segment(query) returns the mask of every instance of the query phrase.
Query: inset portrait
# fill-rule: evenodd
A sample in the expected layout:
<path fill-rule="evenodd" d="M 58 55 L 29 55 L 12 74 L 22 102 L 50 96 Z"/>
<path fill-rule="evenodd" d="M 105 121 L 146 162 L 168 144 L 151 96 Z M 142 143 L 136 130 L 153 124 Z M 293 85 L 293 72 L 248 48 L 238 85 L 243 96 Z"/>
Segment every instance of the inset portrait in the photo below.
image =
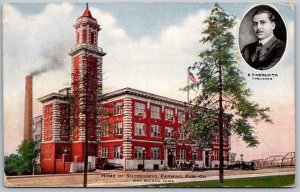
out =
<path fill-rule="evenodd" d="M 267 70 L 275 66 L 280 60 L 285 52 L 287 35 L 286 28 L 282 18 L 276 10 L 270 6 L 266 5 L 259 5 L 249 10 L 244 17 L 241 22 L 239 30 L 239 47 L 242 55 L 245 61 L 253 68 L 259 70 Z"/>

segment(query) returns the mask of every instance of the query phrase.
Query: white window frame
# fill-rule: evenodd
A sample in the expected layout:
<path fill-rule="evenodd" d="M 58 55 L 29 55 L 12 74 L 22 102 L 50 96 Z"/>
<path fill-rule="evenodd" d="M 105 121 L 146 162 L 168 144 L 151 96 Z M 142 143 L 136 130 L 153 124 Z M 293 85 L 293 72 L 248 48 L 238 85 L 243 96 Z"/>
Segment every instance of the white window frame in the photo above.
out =
<path fill-rule="evenodd" d="M 213 160 L 219 160 L 219 151 L 213 151 Z"/>
<path fill-rule="evenodd" d="M 118 102 L 114 104 L 113 107 L 113 115 L 121 115 L 122 113 L 122 102 Z"/>
<path fill-rule="evenodd" d="M 134 127 L 134 135 L 137 136 L 145 136 L 146 134 L 146 127 L 144 123 L 141 123 L 135 122 Z"/>
<path fill-rule="evenodd" d="M 161 137 L 161 127 L 158 125 L 151 125 L 151 137 Z"/>
<path fill-rule="evenodd" d="M 105 147 L 101 147 L 101 157 L 104 158 L 108 158 L 109 152 L 109 147 L 107 146 Z"/>
<path fill-rule="evenodd" d="M 146 112 L 146 104 L 137 102 L 135 102 L 135 105 L 134 112 L 136 116 L 144 116 Z"/>
<path fill-rule="evenodd" d="M 175 117 L 174 114 L 174 110 L 173 109 L 165 108 L 165 120 L 168 121 L 173 121 Z"/>
<path fill-rule="evenodd" d="M 104 124 L 101 125 L 101 137 L 105 137 L 109 136 L 109 124 L 104 123 Z"/>
<path fill-rule="evenodd" d="M 198 150 L 194 152 L 193 151 L 192 158 L 194 160 L 200 160 L 200 155 Z"/>
<path fill-rule="evenodd" d="M 185 123 L 185 113 L 181 111 L 178 111 L 178 123 L 182 124 Z"/>
<path fill-rule="evenodd" d="M 174 128 L 170 127 L 165 127 L 165 138 L 174 138 Z"/>
<path fill-rule="evenodd" d="M 179 129 L 179 140 L 185 140 L 186 138 L 186 136 L 185 129 Z"/>
<path fill-rule="evenodd" d="M 186 150 L 184 149 L 179 149 L 179 160 L 186 160 Z"/>
<path fill-rule="evenodd" d="M 114 146 L 113 152 L 114 154 L 114 159 L 122 159 L 123 157 L 122 150 L 122 146 Z"/>
<path fill-rule="evenodd" d="M 143 157 L 143 150 L 145 150 L 145 147 L 137 146 L 135 146 L 134 151 L 134 158 L 137 159 L 142 159 Z"/>
<path fill-rule="evenodd" d="M 151 147 L 151 159 L 160 159 L 160 148 L 158 147 Z"/>
<path fill-rule="evenodd" d="M 153 105 L 152 104 L 150 108 L 151 112 L 151 118 L 157 119 L 161 119 L 161 107 Z"/>
<path fill-rule="evenodd" d="M 122 122 L 115 122 L 114 125 L 114 135 L 122 135 L 123 133 L 123 129 Z"/>

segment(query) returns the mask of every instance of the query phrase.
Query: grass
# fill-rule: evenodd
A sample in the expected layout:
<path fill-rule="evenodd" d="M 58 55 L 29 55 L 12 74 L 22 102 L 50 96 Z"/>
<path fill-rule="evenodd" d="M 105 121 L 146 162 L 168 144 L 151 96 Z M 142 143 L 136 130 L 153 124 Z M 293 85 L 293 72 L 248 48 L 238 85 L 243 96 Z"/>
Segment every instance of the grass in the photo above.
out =
<path fill-rule="evenodd" d="M 262 188 L 283 187 L 290 187 L 295 185 L 295 175 L 285 175 L 283 176 L 274 176 L 260 177 L 250 178 L 230 179 L 226 179 L 225 178 L 223 186 L 218 180 L 208 181 L 187 182 L 185 183 L 175 183 L 159 185 L 150 185 L 153 187 L 178 187 L 182 188 L 187 187 L 211 188 L 220 187 L 257 187 Z"/>

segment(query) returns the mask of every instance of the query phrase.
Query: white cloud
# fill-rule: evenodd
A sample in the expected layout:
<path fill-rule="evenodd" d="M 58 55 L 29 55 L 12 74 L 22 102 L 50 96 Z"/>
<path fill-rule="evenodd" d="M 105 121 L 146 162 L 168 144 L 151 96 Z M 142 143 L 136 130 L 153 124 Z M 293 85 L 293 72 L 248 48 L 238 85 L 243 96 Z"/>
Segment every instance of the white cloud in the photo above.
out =
<path fill-rule="evenodd" d="M 41 113 L 41 105 L 35 99 L 49 93 L 55 92 L 64 87 L 65 83 L 70 81 L 70 77 L 67 75 L 70 71 L 70 58 L 67 54 L 70 49 L 74 46 L 75 38 L 73 25 L 83 10 L 77 11 L 72 4 L 65 3 L 63 4 L 48 4 L 41 13 L 28 16 L 22 14 L 10 4 L 4 4 L 4 86 L 5 148 L 5 152 L 14 150 L 18 144 L 9 142 L 17 134 L 19 142 L 22 138 L 23 122 L 24 82 L 25 76 L 33 70 L 36 70 L 45 65 L 45 57 L 50 51 L 50 54 L 58 54 L 64 65 L 61 70 L 52 71 L 34 78 L 34 110 L 35 115 Z M 109 91 L 125 87 L 131 87 L 179 99 L 185 100 L 185 93 L 180 92 L 178 89 L 186 85 L 186 67 L 193 63 L 199 50 L 202 48 L 198 42 L 201 38 L 201 32 L 203 28 L 202 21 L 207 15 L 207 11 L 201 10 L 195 15 L 189 15 L 182 24 L 166 27 L 157 39 L 145 36 L 139 39 L 129 36 L 124 29 L 118 26 L 118 20 L 108 13 L 92 6 L 90 9 L 94 18 L 96 18 L 102 29 L 99 34 L 99 46 L 103 47 L 104 51 L 108 53 L 104 59 L 104 87 Z M 10 107 L 12 102 L 14 102 L 14 107 Z M 17 117 L 17 121 L 13 120 Z"/>
<path fill-rule="evenodd" d="M 186 85 L 186 67 L 191 64 L 197 59 L 197 55 L 202 48 L 198 42 L 201 38 L 201 32 L 204 26 L 201 23 L 205 17 L 210 13 L 201 9 L 196 15 L 192 15 L 186 18 L 182 24 L 165 27 L 158 38 L 153 38 L 145 36 L 139 39 L 133 39 L 126 34 L 120 38 L 121 36 L 113 37 L 109 30 L 122 31 L 115 22 L 111 22 L 113 29 L 109 26 L 103 27 L 103 31 L 107 30 L 109 34 L 103 33 L 101 38 L 105 40 L 101 44 L 108 53 L 104 60 L 104 75 L 107 77 L 104 82 L 104 85 L 114 86 L 114 88 L 120 88 L 128 86 L 168 96 L 175 96 L 185 101 L 185 93 L 180 92 L 178 89 Z M 95 9 L 93 15 L 101 12 Z M 106 23 L 106 19 L 100 19 L 100 22 Z M 104 17 L 99 14 L 99 19 Z"/>

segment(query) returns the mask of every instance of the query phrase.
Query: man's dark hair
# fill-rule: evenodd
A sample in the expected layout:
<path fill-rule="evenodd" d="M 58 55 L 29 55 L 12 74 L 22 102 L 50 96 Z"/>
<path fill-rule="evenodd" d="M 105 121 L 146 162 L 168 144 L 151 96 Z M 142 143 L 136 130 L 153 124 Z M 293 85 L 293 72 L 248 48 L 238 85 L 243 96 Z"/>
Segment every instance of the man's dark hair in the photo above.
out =
<path fill-rule="evenodd" d="M 255 15 L 260 15 L 258 14 L 267 13 L 269 17 L 269 18 L 271 21 L 272 22 L 276 22 L 276 18 L 272 12 L 266 9 L 259 9 L 261 8 L 257 9 L 253 15 L 253 19 Z"/>

